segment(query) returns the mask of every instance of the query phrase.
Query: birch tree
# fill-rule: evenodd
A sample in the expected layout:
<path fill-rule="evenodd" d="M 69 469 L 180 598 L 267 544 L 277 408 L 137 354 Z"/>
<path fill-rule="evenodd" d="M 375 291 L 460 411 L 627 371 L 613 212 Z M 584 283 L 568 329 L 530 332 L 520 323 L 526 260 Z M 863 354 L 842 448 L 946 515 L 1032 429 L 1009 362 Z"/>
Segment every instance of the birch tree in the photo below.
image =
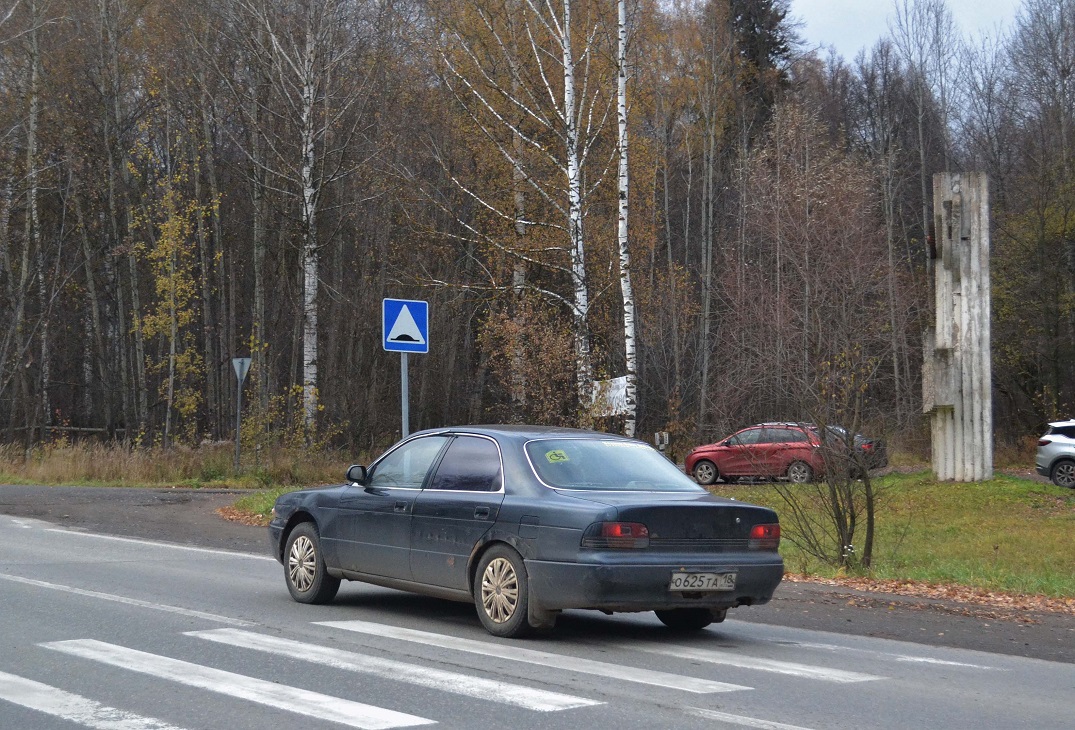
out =
<path fill-rule="evenodd" d="M 326 187 L 354 172 L 344 156 L 359 132 L 357 107 L 364 98 L 364 85 L 357 59 L 361 46 L 359 7 L 347 0 L 299 0 L 283 4 L 266 0 L 233 0 L 236 17 L 245 22 L 248 33 L 244 40 L 250 51 L 249 57 L 268 64 L 267 73 L 255 70 L 254 93 L 247 95 L 248 105 L 242 111 L 253 125 L 251 162 L 263 169 L 267 185 L 278 184 L 287 195 L 297 199 L 301 223 L 300 264 L 302 284 L 301 321 L 303 420 L 310 438 L 315 431 L 318 408 L 318 327 L 321 241 L 319 237 L 319 212 Z M 256 93 L 261 83 L 270 88 L 269 93 Z M 282 122 L 278 126 L 265 123 L 271 120 Z"/>
<path fill-rule="evenodd" d="M 902 317 L 898 283 L 904 262 L 900 250 L 901 232 L 900 228 L 901 202 L 905 197 L 904 188 L 906 184 L 903 160 L 906 154 L 902 142 L 902 130 L 907 126 L 906 80 L 894 47 L 884 39 L 876 45 L 868 57 L 860 56 L 857 70 L 860 141 L 875 162 L 880 190 L 879 195 L 885 226 L 885 238 L 887 247 L 889 331 L 892 339 L 891 356 L 897 421 L 903 423 L 906 384 L 910 379 L 906 344 L 901 340 L 907 329 Z"/>
<path fill-rule="evenodd" d="M 560 242 L 550 239 L 550 249 L 565 255 L 548 257 L 537 242 L 521 250 L 513 244 L 467 223 L 467 235 L 529 265 L 566 273 L 570 293 L 528 280 L 526 287 L 566 307 L 570 313 L 575 365 L 575 386 L 580 424 L 589 425 L 593 374 L 589 317 L 591 305 L 587 271 L 586 220 L 589 197 L 607 176 L 609 160 L 595 159 L 599 137 L 610 119 L 613 101 L 598 75 L 599 56 L 596 52 L 597 21 L 592 3 L 585 4 L 587 25 L 579 32 L 574 25 L 576 0 L 509 0 L 505 2 L 479 0 L 467 4 L 462 15 L 457 8 L 437 6 L 448 29 L 441 50 L 444 81 L 477 129 L 516 176 L 525 179 L 528 194 L 541 203 L 530 211 L 547 210 L 548 218 L 530 217 L 524 225 L 564 236 Z M 466 195 L 495 220 L 517 224 L 517 213 L 488 190 L 476 190 L 456 178 Z"/>
<path fill-rule="evenodd" d="M 10 312 L 9 326 L 0 349 L 0 395 L 12 381 L 17 383 L 21 397 L 27 444 L 32 439 L 31 426 L 43 422 L 41 409 L 33 406 L 28 370 L 36 331 L 40 331 L 40 321 L 35 327 L 29 324 L 30 285 L 40 271 L 41 227 L 39 211 L 40 188 L 39 129 L 41 114 L 41 43 L 42 10 L 37 0 L 29 0 L 26 9 L 26 21 L 20 32 L 10 38 L 10 59 L 25 59 L 7 79 L 12 85 L 19 115 L 5 132 L 3 141 L 11 145 L 21 135 L 23 143 L 23 167 L 12 166 L 23 173 L 25 191 L 18 196 L 24 199 L 22 242 L 21 250 L 17 255 L 13 250 L 9 218 L 15 205 L 15 180 L 8 176 L 0 203 L 0 211 L 4 216 L 0 229 L 0 258 L 3 262 Z M 18 3 L 3 14 L 1 27 L 8 25 L 18 7 Z M 13 437 L 16 413 L 14 408 L 9 421 L 9 438 Z M 38 390 L 42 397 L 41 407 L 47 408 L 41 381 Z M 6 371 L 9 357 L 12 361 L 10 376 Z M 7 161 L 14 164 L 14 154 Z"/>
<path fill-rule="evenodd" d="M 932 171 L 929 165 L 930 137 L 929 118 L 936 105 L 940 110 L 939 134 L 940 138 L 940 152 L 944 169 L 948 169 L 947 110 L 951 66 L 959 51 L 958 39 L 951 13 L 945 0 L 895 0 L 896 17 L 891 30 L 895 44 L 913 78 L 913 96 L 919 158 L 919 173 L 922 237 L 923 242 L 930 232 L 930 183 Z M 933 269 L 928 247 L 925 251 L 925 269 L 927 273 Z"/>
<path fill-rule="evenodd" d="M 130 216 L 132 211 L 132 180 L 126 157 L 135 144 L 132 138 L 140 111 L 136 102 L 144 88 L 137 65 L 129 63 L 130 56 L 144 50 L 137 47 L 133 29 L 139 24 L 141 8 L 132 8 L 126 0 L 98 0 L 95 14 L 90 23 L 98 53 L 93 76 L 99 95 L 101 118 L 97 131 L 107 160 L 103 183 L 107 193 L 107 248 L 110 258 L 111 286 L 116 296 L 116 312 L 113 345 L 119 363 L 120 389 L 123 405 L 125 436 L 130 442 L 137 442 L 147 434 L 149 409 L 144 336 L 141 327 L 141 276 L 136 255 L 131 246 Z"/>

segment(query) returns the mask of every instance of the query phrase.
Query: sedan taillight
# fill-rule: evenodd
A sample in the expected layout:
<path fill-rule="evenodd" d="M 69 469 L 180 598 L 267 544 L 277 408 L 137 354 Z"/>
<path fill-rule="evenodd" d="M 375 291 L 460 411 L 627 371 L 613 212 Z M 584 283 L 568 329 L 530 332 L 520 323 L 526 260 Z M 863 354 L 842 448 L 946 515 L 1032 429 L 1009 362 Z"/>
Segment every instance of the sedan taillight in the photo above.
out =
<path fill-rule="evenodd" d="M 780 526 L 777 522 L 772 524 L 760 524 L 754 525 L 751 529 L 748 547 L 753 550 L 775 550 L 779 547 L 781 532 Z"/>
<path fill-rule="evenodd" d="M 1040 447 L 1046 446 L 1053 442 L 1048 439 L 1043 438 L 1039 440 L 1037 445 Z"/>
<path fill-rule="evenodd" d="M 621 522 L 600 522 L 591 524 L 584 533 L 581 543 L 582 548 L 603 549 L 643 549 L 649 547 L 649 532 L 647 526 L 641 523 Z"/>

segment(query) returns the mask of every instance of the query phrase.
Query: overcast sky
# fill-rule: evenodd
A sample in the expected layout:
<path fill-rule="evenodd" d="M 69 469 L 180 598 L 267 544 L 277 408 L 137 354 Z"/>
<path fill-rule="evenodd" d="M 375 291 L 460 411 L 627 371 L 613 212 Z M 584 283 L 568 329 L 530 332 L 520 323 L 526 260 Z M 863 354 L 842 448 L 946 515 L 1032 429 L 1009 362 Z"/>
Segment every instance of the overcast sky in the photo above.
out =
<path fill-rule="evenodd" d="M 800 33 L 810 47 L 831 45 L 849 62 L 863 48 L 872 47 L 876 40 L 887 33 L 888 23 L 894 16 L 894 0 L 791 0 L 791 15 L 803 22 Z M 998 24 L 1010 29 L 1022 0 L 947 0 L 956 24 L 966 34 L 976 35 L 981 31 L 992 32 Z"/>

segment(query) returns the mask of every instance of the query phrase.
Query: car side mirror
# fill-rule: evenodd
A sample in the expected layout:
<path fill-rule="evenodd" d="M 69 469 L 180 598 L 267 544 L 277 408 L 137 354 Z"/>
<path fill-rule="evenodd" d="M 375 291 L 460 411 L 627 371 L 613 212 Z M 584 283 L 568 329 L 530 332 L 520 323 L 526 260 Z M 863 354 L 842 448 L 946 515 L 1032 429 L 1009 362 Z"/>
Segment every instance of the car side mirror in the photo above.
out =
<path fill-rule="evenodd" d="M 346 474 L 346 477 L 349 482 L 361 484 L 365 481 L 367 473 L 365 466 L 356 464 L 349 467 Z"/>

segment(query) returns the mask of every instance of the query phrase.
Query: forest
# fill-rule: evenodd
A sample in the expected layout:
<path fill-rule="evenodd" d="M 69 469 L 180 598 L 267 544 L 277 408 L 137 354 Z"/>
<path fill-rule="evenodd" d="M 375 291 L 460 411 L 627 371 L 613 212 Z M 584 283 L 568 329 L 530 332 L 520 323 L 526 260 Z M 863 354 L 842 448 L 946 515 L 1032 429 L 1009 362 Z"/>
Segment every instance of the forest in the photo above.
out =
<path fill-rule="evenodd" d="M 231 358 L 253 358 L 243 393 L 243 440 L 362 449 L 387 446 L 400 435 L 400 356 L 382 349 L 382 299 L 429 301 L 429 353 L 409 357 L 410 429 L 469 423 L 538 423 L 671 437 L 673 454 L 760 420 L 838 422 L 911 448 L 928 448 L 928 424 L 922 413 L 922 334 L 932 320 L 932 174 L 983 171 L 990 178 L 994 423 L 1000 444 L 1038 435 L 1047 420 L 1074 415 L 1075 355 L 1075 0 L 1024 0 L 1010 27 L 978 38 L 963 35 L 944 0 L 895 0 L 889 34 L 851 60 L 804 45 L 788 0 L 0 0 L 0 441 L 28 446 L 60 437 L 172 448 L 234 439 L 237 389 Z M 621 378 L 626 406 L 609 416 L 594 402 L 595 383 Z"/>

